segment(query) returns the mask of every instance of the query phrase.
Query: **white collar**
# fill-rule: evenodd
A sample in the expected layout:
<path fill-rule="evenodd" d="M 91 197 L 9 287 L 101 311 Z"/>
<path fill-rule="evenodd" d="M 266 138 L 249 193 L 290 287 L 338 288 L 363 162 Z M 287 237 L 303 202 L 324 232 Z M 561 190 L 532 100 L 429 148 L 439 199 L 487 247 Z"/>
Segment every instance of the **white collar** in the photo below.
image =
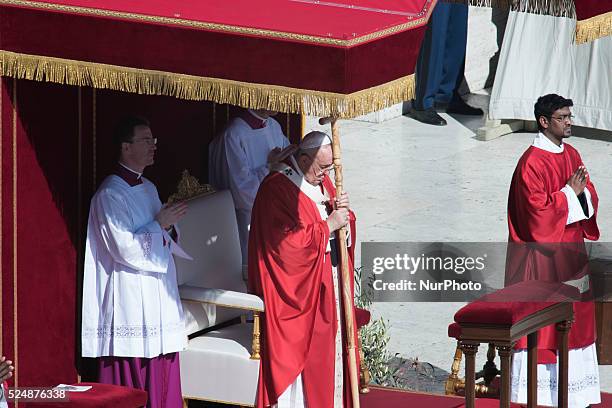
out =
<path fill-rule="evenodd" d="M 542 133 L 540 131 L 533 141 L 532 146 L 533 146 L 551 153 L 563 153 L 564 149 L 563 141 L 559 147 L 554 143 L 547 137 Z"/>
<path fill-rule="evenodd" d="M 328 215 L 327 214 L 325 204 L 329 199 L 326 190 L 321 191 L 321 184 L 317 185 L 313 185 L 306 181 L 302 172 L 293 155 L 290 157 L 291 162 L 295 168 L 290 167 L 285 162 L 274 163 L 271 167 L 271 171 L 275 171 L 283 174 L 291 181 L 307 196 L 314 202 L 318 209 L 322 219 L 326 219 Z"/>
<path fill-rule="evenodd" d="M 140 179 L 142 175 L 143 174 L 132 169 L 120 162 L 119 161 L 119 165 L 120 165 L 124 168 L 133 173 L 137 175 L 137 179 Z"/>
<path fill-rule="evenodd" d="M 256 118 L 262 121 L 265 126 L 267 123 L 267 118 L 264 118 L 259 115 L 254 111 L 250 109 L 248 109 L 248 112 Z"/>

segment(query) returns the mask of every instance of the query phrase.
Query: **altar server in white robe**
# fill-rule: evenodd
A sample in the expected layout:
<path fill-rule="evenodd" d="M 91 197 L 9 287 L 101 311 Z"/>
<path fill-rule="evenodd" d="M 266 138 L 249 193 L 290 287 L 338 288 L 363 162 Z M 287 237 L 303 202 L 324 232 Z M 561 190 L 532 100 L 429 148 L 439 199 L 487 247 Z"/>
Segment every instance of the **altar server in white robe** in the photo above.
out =
<path fill-rule="evenodd" d="M 183 203 L 162 207 L 155 185 L 141 175 L 146 166 L 153 165 L 157 139 L 153 137 L 148 121 L 142 118 L 132 117 L 123 120 L 117 127 L 114 140 L 119 151 L 119 161 L 114 172 L 103 181 L 91 201 L 84 264 L 82 329 L 82 356 L 98 358 L 99 382 L 135 387 L 148 391 L 148 407 L 182 407 L 178 354 L 186 346 L 186 336 L 181 318 L 182 310 L 178 290 L 175 266 L 172 254 L 187 256 L 176 243 L 177 232 L 174 225 L 186 212 L 187 208 Z"/>
<path fill-rule="evenodd" d="M 273 117 L 277 112 L 262 109 L 256 110 L 246 109 L 241 111 L 239 115 L 231 120 L 223 131 L 213 139 L 209 147 L 209 175 L 210 183 L 217 189 L 227 189 L 231 191 L 235 207 L 241 247 L 243 271 L 245 278 L 247 261 L 249 229 L 252 208 L 260 183 L 269 172 L 269 164 L 276 163 L 294 153 L 297 148 L 290 143 L 283 133 L 280 125 Z"/>

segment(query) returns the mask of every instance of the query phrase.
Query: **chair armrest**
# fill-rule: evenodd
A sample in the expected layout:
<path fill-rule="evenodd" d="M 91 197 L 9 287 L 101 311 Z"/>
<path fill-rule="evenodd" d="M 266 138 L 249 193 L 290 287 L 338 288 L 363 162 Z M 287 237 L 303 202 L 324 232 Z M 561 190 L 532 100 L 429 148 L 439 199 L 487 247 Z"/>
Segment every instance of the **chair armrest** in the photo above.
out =
<path fill-rule="evenodd" d="M 182 300 L 213 304 L 220 306 L 260 312 L 264 312 L 264 304 L 262 299 L 255 295 L 229 290 L 205 288 L 183 285 L 178 288 Z"/>

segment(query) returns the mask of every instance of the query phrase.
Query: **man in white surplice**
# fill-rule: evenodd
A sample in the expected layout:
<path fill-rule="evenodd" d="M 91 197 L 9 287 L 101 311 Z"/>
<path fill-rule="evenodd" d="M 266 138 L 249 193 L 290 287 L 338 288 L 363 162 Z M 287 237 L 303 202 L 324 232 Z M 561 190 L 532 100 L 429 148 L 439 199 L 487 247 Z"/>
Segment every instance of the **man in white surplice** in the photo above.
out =
<path fill-rule="evenodd" d="M 182 407 L 180 385 L 178 352 L 184 349 L 186 342 L 174 261 L 172 255 L 187 256 L 175 242 L 178 234 L 174 225 L 188 210 L 183 203 L 162 207 L 155 185 L 141 175 L 146 166 L 153 165 L 157 139 L 153 138 L 148 120 L 129 116 L 116 127 L 114 141 L 119 153 L 119 161 L 113 174 L 104 180 L 92 199 L 89 216 L 84 267 L 82 328 L 82 357 L 98 357 L 99 382 L 130 386 L 146 390 L 149 395 L 147 407 Z"/>
<path fill-rule="evenodd" d="M 260 184 L 269 171 L 268 165 L 282 160 L 296 150 L 295 146 L 291 146 L 288 140 L 284 135 L 278 122 L 272 118 L 277 112 L 262 109 L 256 110 L 242 110 L 238 116 L 232 119 L 224 130 L 209 145 L 209 173 L 210 183 L 217 189 L 227 189 L 231 191 L 235 207 L 241 247 L 243 271 L 245 271 L 247 263 L 249 228 L 252 207 Z"/>

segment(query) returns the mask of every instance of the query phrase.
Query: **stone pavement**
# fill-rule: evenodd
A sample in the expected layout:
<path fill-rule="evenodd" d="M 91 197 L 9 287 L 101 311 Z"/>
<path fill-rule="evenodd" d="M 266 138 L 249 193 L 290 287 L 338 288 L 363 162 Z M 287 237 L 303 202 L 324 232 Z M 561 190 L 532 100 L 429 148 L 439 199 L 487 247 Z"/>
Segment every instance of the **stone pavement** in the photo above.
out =
<path fill-rule="evenodd" d="M 452 117 L 443 113 L 448 122 L 446 127 L 427 126 L 406 117 L 395 118 L 379 124 L 353 120 L 340 121 L 345 182 L 345 187 L 358 218 L 358 240 L 365 241 L 448 241 L 505 242 L 507 238 L 506 206 L 509 183 L 518 158 L 533 140 L 534 133 L 516 133 L 486 142 L 475 140 L 475 129 L 481 126 L 482 118 Z M 389 321 L 389 350 L 391 354 L 426 362 L 442 370 L 449 371 L 456 343 L 447 337 L 447 327 L 461 303 L 376 303 L 373 307 L 373 318 L 382 317 Z M 612 133 L 588 129 L 575 129 L 575 135 L 567 141 L 579 150 L 599 193 L 600 203 L 598 220 L 603 242 L 612 242 L 612 173 L 610 167 L 612 156 Z M 612 393 L 612 366 L 600 366 L 602 390 Z M 329 132 L 329 126 L 319 126 L 313 118 L 309 118 L 305 130 L 321 129 Z M 485 361 L 486 346 L 481 346 L 477 362 L 478 370 Z M 443 392 L 439 385 L 431 384 L 426 388 Z M 484 105 L 485 101 L 474 95 L 473 102 Z"/>

